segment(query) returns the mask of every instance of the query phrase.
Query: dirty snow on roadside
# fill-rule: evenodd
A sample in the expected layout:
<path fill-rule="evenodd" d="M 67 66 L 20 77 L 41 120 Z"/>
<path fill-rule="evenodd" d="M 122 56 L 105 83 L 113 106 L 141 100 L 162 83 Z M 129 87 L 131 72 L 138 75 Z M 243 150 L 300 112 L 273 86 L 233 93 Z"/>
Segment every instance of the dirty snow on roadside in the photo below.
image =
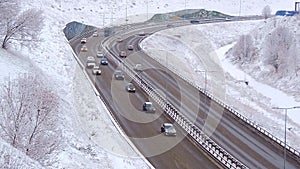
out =
<path fill-rule="evenodd" d="M 188 77 L 197 84 L 203 88 L 205 87 L 205 74 L 199 71 L 207 70 L 207 90 L 218 97 L 218 93 L 213 89 L 220 83 L 216 77 L 218 73 L 224 73 L 225 81 L 225 99 L 220 98 L 227 104 L 231 106 L 244 116 L 253 121 L 265 129 L 278 138 L 284 140 L 284 113 L 272 109 L 272 107 L 289 106 L 281 104 L 288 102 L 289 104 L 300 105 L 300 103 L 295 101 L 292 97 L 276 89 L 257 81 L 247 74 L 237 68 L 224 58 L 226 51 L 230 49 L 234 42 L 238 40 L 239 36 L 248 33 L 264 21 L 243 21 L 243 22 L 207 24 L 191 26 L 187 28 L 174 28 L 156 33 L 144 40 L 141 44 L 144 51 L 149 54 L 160 59 L 162 63 L 177 69 L 184 76 Z M 287 143 L 296 149 L 300 151 L 300 116 L 299 111 L 291 111 L 288 115 L 287 129 Z M 216 66 L 210 66 L 207 58 L 214 61 L 218 65 L 224 69 L 220 72 Z M 249 82 L 247 86 L 245 82 Z"/>

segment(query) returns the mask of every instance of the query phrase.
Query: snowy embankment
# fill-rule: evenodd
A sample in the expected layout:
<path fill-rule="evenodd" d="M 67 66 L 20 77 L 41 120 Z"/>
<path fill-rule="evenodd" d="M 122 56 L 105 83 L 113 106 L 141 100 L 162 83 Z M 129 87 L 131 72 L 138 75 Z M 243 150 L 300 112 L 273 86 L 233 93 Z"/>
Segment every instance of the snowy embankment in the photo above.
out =
<path fill-rule="evenodd" d="M 214 88 L 221 84 L 216 84 L 219 79 L 214 79 L 216 75 L 214 71 L 215 67 L 210 67 L 205 58 L 209 58 L 223 68 L 225 83 L 226 94 L 224 102 L 231 106 L 244 116 L 248 118 L 264 128 L 279 139 L 284 140 L 284 112 L 280 112 L 272 109 L 272 107 L 290 106 L 283 103 L 300 105 L 292 96 L 288 95 L 281 91 L 265 84 L 264 81 L 258 81 L 253 78 L 249 74 L 245 73 L 225 58 L 225 53 L 233 46 L 234 42 L 238 40 L 239 36 L 245 34 L 249 33 L 264 22 L 262 21 L 249 21 L 245 22 L 240 22 L 208 24 L 196 26 L 191 26 L 187 28 L 176 28 L 159 32 L 144 40 L 141 44 L 142 48 L 149 54 L 160 59 L 163 63 L 176 68 L 193 81 L 204 88 L 205 82 L 205 74 L 198 71 L 201 70 L 207 70 L 207 90 L 218 97 L 218 93 Z M 288 113 L 287 132 L 287 143 L 296 149 L 300 151 L 300 116 L 299 111 L 292 111 Z M 245 82 L 249 82 L 247 86 Z"/>

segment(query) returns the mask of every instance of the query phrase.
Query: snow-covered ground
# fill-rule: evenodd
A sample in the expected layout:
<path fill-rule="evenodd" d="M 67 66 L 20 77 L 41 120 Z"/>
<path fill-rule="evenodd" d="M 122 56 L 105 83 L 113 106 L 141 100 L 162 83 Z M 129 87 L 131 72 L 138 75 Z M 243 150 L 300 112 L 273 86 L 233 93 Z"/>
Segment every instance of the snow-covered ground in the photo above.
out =
<path fill-rule="evenodd" d="M 35 8 L 43 10 L 45 18 L 45 24 L 41 36 L 42 40 L 38 47 L 30 50 L 16 46 L 12 47 L 8 52 L 0 48 L 0 83 L 5 82 L 10 78 L 15 78 L 19 73 L 35 71 L 44 74 L 45 78 L 55 91 L 61 98 L 60 108 L 58 114 L 61 116 L 60 127 L 63 132 L 64 141 L 62 150 L 57 156 L 57 161 L 52 168 L 148 168 L 143 161 L 124 140 L 108 117 L 106 109 L 100 101 L 93 95 L 92 90 L 79 68 L 72 55 L 72 50 L 65 39 L 62 31 L 66 24 L 72 21 L 76 21 L 100 27 L 115 24 L 120 24 L 125 22 L 126 8 L 129 22 L 136 22 L 145 20 L 155 13 L 168 12 L 188 8 L 205 8 L 211 10 L 217 10 L 228 14 L 239 15 L 261 14 L 261 9 L 268 4 L 274 12 L 279 9 L 294 9 L 294 2 L 265 0 L 259 3 L 254 0 L 242 1 L 234 0 L 225 1 L 217 0 L 191 1 L 187 0 L 167 0 L 163 1 L 155 0 L 105 0 L 83 1 L 61 0 L 48 0 L 44 1 L 36 0 L 23 0 L 21 5 L 24 9 Z M 229 37 L 219 36 L 212 39 L 218 42 L 211 42 L 211 49 L 215 50 L 221 47 L 234 42 L 242 32 L 237 29 L 226 29 L 228 26 L 222 26 L 222 31 L 218 33 Z M 278 118 L 272 114 L 258 116 L 253 112 L 251 117 L 262 118 L 261 120 L 277 118 L 278 123 L 282 124 L 282 113 Z M 254 22 L 242 27 L 244 31 L 249 31 L 255 26 Z M 191 55 L 185 59 L 195 65 L 200 64 L 199 60 L 194 60 Z M 207 28 L 204 32 L 208 33 L 212 32 L 216 33 L 215 26 Z M 24 158 L 20 162 L 31 164 L 31 161 Z M 291 138 L 291 133 L 296 131 L 294 125 L 287 138 Z M 281 125 L 274 125 L 273 128 L 280 128 L 278 133 L 281 133 Z M 225 87 L 234 93 L 235 87 Z M 240 83 L 240 88 L 247 88 Z M 238 98 L 243 99 L 237 92 Z M 199 80 L 201 86 L 204 81 Z M 38 165 L 33 168 L 41 168 Z M 185 44 L 194 45 L 190 42 Z M 212 80 L 209 78 L 208 85 Z M 172 59 L 170 63 L 176 62 Z M 229 32 L 223 34 L 225 30 Z M 0 144 L 5 144 L 0 141 Z"/>

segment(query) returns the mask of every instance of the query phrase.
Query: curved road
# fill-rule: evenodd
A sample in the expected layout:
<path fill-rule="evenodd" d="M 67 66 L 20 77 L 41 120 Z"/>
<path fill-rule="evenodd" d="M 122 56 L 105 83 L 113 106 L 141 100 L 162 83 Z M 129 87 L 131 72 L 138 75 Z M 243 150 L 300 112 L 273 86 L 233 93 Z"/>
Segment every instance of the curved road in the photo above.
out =
<path fill-rule="evenodd" d="M 119 51 L 123 50 L 127 52 L 128 57 L 122 60 L 129 63 L 133 66 L 138 63 L 142 63 L 144 70 L 140 75 L 142 79 L 152 84 L 154 88 L 165 94 L 168 101 L 178 109 L 183 114 L 192 121 L 200 128 L 203 128 L 208 116 L 217 117 L 222 116 L 221 120 L 211 136 L 214 141 L 249 168 L 282 168 L 283 160 L 283 148 L 269 139 L 264 137 L 255 130 L 234 116 L 228 111 L 207 97 L 156 61 L 152 59 L 138 49 L 138 43 L 142 37 L 137 35 L 138 31 L 126 35 L 121 32 L 124 42 L 120 43 L 113 41 L 108 45 L 117 58 Z M 156 104 L 157 112 L 154 114 L 147 114 L 141 111 L 141 106 L 143 102 L 149 100 L 148 96 L 138 88 L 137 93 L 126 93 L 125 88 L 126 84 L 132 80 L 128 77 L 123 81 L 116 81 L 113 77 L 113 71 L 119 66 L 111 61 L 108 66 L 101 66 L 103 74 L 97 77 L 90 75 L 94 81 L 98 90 L 113 112 L 115 117 L 127 135 L 139 149 L 156 168 L 215 168 L 220 166 L 210 160 L 209 156 L 204 153 L 187 137 L 185 137 L 185 132 L 181 131 L 177 137 L 173 138 L 162 136 L 159 131 L 160 124 L 171 120 L 164 115 L 162 110 Z M 95 56 L 96 51 L 99 49 L 101 37 L 96 38 L 92 37 L 88 39 L 89 52 L 79 52 L 79 57 L 84 64 L 86 56 L 90 55 Z M 293 169 L 300 168 L 300 163 L 288 153 L 287 156 L 286 168 Z M 76 52 L 81 45 L 79 41 L 74 41 L 72 45 Z M 159 27 L 145 29 L 143 30 L 153 32 L 159 30 Z M 126 46 L 130 44 L 134 45 L 134 51 L 128 51 Z M 213 126 L 207 125 L 205 130 L 213 129 Z M 179 125 L 176 130 L 180 130 Z"/>
<path fill-rule="evenodd" d="M 108 57 L 110 63 L 106 66 L 100 65 L 102 72 L 101 76 L 96 76 L 92 75 L 91 70 L 87 69 L 86 70 L 109 108 L 113 113 L 113 115 L 126 134 L 139 150 L 150 162 L 154 167 L 163 169 L 170 168 L 186 169 L 195 168 L 203 168 L 207 169 L 224 168 L 213 160 L 212 160 L 210 156 L 205 153 L 192 142 L 186 135 L 184 131 L 180 131 L 180 127 L 176 126 L 178 133 L 177 137 L 167 137 L 160 133 L 160 125 L 164 122 L 172 122 L 163 114 L 163 110 L 156 105 L 156 113 L 152 114 L 148 114 L 142 111 L 142 103 L 149 100 L 147 95 L 137 87 L 137 91 L 134 93 L 128 93 L 125 89 L 128 82 L 132 81 L 126 76 L 124 81 L 118 81 L 113 78 L 113 74 L 116 69 L 119 69 L 116 64 L 112 61 L 113 59 Z M 97 50 L 100 42 L 98 38 L 94 38 L 90 37 L 86 45 L 88 46 L 88 52 L 79 52 L 78 55 L 83 65 L 86 61 L 87 56 L 95 56 Z M 74 50 L 78 52 L 81 46 L 80 44 L 80 40 L 72 42 L 71 44 Z"/>

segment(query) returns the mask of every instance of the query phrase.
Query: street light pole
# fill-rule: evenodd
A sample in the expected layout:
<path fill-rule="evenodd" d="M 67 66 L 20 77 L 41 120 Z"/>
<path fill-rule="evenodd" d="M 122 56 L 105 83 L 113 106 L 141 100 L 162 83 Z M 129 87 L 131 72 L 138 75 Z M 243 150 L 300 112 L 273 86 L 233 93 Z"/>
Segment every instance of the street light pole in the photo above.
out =
<path fill-rule="evenodd" d="M 241 15 L 241 0 L 240 1 L 240 2 L 239 6 L 240 4 L 239 9 L 239 18 Z"/>
<path fill-rule="evenodd" d="M 165 66 L 168 71 L 169 62 L 168 64 L 168 57 L 170 52 L 176 52 L 176 50 L 174 49 L 169 50 L 165 49 L 167 50 L 160 49 L 156 49 L 157 51 L 166 52 L 167 52 L 165 56 Z M 168 84 L 167 86 L 167 81 L 165 81 L 165 85 L 166 97 L 166 103 L 167 101 L 167 90 Z"/>
<path fill-rule="evenodd" d="M 187 13 L 186 8 L 186 0 L 185 1 L 185 13 L 184 20 L 185 18 Z"/>
<path fill-rule="evenodd" d="M 205 88 L 204 89 L 206 93 L 207 89 L 207 70 L 197 70 L 194 72 L 201 72 L 205 74 Z M 211 71 L 209 72 L 213 72 L 215 71 Z"/>
<path fill-rule="evenodd" d="M 285 167 L 286 165 L 286 132 L 287 116 L 287 110 L 292 109 L 299 109 L 300 107 L 300 106 L 295 106 L 293 107 L 274 107 L 271 109 L 277 109 L 284 110 L 285 112 L 285 117 L 284 119 L 285 123 L 284 138 L 284 169 L 287 167 Z"/>
<path fill-rule="evenodd" d="M 125 10 L 126 14 L 125 13 L 126 17 L 125 15 L 126 27 L 127 25 L 127 20 L 128 22 L 127 13 L 127 0 L 126 1 L 126 12 Z"/>
<path fill-rule="evenodd" d="M 147 1 L 147 22 L 148 20 L 148 2 L 149 4 L 148 0 Z"/>

